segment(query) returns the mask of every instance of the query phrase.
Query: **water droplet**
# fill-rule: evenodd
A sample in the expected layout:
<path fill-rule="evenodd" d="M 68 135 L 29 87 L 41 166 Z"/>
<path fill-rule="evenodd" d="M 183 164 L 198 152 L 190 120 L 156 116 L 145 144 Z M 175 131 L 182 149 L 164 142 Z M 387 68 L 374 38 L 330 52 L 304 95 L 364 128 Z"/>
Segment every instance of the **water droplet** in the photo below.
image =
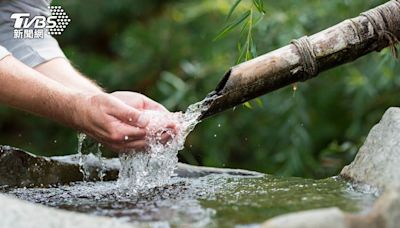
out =
<path fill-rule="evenodd" d="M 217 136 L 217 134 L 214 134 L 214 138 L 218 137 Z"/>
<path fill-rule="evenodd" d="M 220 122 L 217 126 L 218 126 L 219 129 L 221 126 Z"/>

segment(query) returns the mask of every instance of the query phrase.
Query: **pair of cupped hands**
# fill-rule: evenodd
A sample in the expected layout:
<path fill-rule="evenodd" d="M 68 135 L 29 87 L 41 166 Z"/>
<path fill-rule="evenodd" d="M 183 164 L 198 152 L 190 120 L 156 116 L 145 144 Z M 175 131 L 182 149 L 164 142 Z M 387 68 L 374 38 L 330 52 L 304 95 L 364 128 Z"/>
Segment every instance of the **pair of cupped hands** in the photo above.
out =
<path fill-rule="evenodd" d="M 110 94 L 104 93 L 85 95 L 78 104 L 78 111 L 74 112 L 77 125 L 76 128 L 85 133 L 112 150 L 116 152 L 141 151 L 145 150 L 148 145 L 146 138 L 149 124 L 152 120 L 145 112 L 149 110 L 160 112 L 166 119 L 170 113 L 167 109 L 160 104 L 141 94 L 133 92 L 123 91 L 119 91 Z M 161 142 L 166 143 L 171 137 L 171 132 L 177 132 L 177 123 L 173 123 L 172 118 L 164 120 L 165 124 L 162 126 L 156 126 L 162 129 L 169 129 L 168 133 L 165 132 L 161 134 Z"/>

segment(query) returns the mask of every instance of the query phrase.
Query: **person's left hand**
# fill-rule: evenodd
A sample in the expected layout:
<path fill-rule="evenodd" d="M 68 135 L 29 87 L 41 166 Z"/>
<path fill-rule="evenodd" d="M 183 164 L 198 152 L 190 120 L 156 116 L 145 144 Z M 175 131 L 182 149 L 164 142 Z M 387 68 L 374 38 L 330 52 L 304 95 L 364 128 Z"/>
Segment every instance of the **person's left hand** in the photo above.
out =
<path fill-rule="evenodd" d="M 151 110 L 165 112 L 169 112 L 165 107 L 151 99 L 139 93 L 126 91 L 117 91 L 110 94 L 122 101 L 126 104 L 136 109 L 141 110 Z"/>
<path fill-rule="evenodd" d="M 119 91 L 111 93 L 111 95 L 122 101 L 129 106 L 130 106 L 140 111 L 144 111 L 149 110 L 170 113 L 164 106 L 149 98 L 139 93 L 127 91 Z M 163 133 L 161 137 L 161 142 L 165 143 L 169 140 L 171 139 L 171 135 L 167 133 Z M 171 123 L 165 126 L 161 126 L 159 127 L 172 129 L 176 133 L 177 129 L 176 123 Z M 167 116 L 169 115 L 164 115 Z"/>

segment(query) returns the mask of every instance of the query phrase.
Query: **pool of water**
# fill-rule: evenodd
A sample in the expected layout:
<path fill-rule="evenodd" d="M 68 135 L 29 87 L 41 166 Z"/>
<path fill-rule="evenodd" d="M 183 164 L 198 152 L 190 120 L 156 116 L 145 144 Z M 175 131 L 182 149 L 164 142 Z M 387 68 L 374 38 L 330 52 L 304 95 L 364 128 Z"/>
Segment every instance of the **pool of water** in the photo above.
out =
<path fill-rule="evenodd" d="M 361 213 L 366 213 L 375 200 L 375 193 L 356 192 L 350 185 L 338 178 L 330 178 L 322 180 L 314 180 L 298 178 L 277 177 L 268 175 L 252 176 L 243 176 L 223 174 L 212 174 L 201 177 L 191 178 L 173 177 L 167 185 L 137 192 L 121 188 L 116 181 L 106 182 L 77 182 L 72 184 L 48 188 L 10 188 L 2 191 L 18 198 L 52 207 L 96 215 L 115 217 L 127 222 L 136 223 L 146 223 L 156 227 L 182 226 L 197 227 L 253 227 L 274 216 L 302 210 L 330 207 L 338 207 L 345 211 Z"/>

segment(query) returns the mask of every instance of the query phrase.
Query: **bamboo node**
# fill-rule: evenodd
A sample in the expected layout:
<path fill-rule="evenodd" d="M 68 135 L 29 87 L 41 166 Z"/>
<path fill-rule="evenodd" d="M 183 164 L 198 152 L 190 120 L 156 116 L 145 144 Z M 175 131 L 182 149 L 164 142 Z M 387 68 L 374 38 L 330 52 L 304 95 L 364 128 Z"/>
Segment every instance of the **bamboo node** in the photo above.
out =
<path fill-rule="evenodd" d="M 393 55 L 397 58 L 399 57 L 398 52 L 396 45 L 399 43 L 399 38 L 395 35 L 397 28 L 398 30 L 398 25 L 400 21 L 400 0 L 393 0 L 390 2 L 394 4 L 385 4 L 380 6 L 376 8 L 363 13 L 360 15 L 367 18 L 368 22 L 372 25 L 375 33 L 378 34 L 378 39 L 382 39 L 386 40 L 389 44 Z"/>
<path fill-rule="evenodd" d="M 291 42 L 297 49 L 301 58 L 302 65 L 303 71 L 306 74 L 304 80 L 315 76 L 319 73 L 318 64 L 313 46 L 308 37 L 308 36 L 301 37 L 303 38 L 292 40 Z"/>

